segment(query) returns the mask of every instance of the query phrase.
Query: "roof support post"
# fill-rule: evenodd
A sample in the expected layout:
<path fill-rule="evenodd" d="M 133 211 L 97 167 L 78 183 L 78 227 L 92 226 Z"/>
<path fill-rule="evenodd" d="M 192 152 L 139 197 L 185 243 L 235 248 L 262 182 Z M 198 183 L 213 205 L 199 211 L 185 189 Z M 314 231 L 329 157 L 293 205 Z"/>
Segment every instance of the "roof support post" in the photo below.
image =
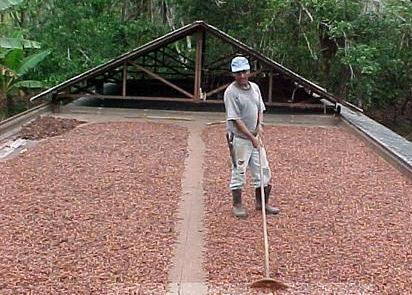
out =
<path fill-rule="evenodd" d="M 195 101 L 199 101 L 201 97 L 201 80 L 202 64 L 203 48 L 204 42 L 203 44 L 204 39 L 203 37 L 204 33 L 203 31 L 196 33 L 196 49 L 195 68 L 194 99 Z"/>
<path fill-rule="evenodd" d="M 127 64 L 126 61 L 123 65 L 123 79 L 122 96 L 124 97 L 126 96 L 126 92 L 127 76 Z"/>

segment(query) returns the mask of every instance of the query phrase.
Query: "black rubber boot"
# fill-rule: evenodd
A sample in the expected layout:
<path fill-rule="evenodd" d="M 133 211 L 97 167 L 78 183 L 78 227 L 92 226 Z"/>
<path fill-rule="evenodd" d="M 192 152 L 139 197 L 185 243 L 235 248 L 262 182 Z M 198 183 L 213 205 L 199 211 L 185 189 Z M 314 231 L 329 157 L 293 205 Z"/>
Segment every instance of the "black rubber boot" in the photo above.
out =
<path fill-rule="evenodd" d="M 233 202 L 233 207 L 232 211 L 235 217 L 241 218 L 245 218 L 247 217 L 247 213 L 245 209 L 242 207 L 241 194 L 241 190 L 239 189 L 237 190 L 232 190 Z"/>
<path fill-rule="evenodd" d="M 270 206 L 268 203 L 269 198 L 272 186 L 270 185 L 266 185 L 268 186 L 264 187 L 265 203 L 265 207 L 266 213 L 271 214 L 278 214 L 280 211 L 280 209 L 276 207 Z M 262 210 L 261 192 L 261 188 L 260 187 L 255 189 L 256 202 L 255 204 L 256 210 Z"/>

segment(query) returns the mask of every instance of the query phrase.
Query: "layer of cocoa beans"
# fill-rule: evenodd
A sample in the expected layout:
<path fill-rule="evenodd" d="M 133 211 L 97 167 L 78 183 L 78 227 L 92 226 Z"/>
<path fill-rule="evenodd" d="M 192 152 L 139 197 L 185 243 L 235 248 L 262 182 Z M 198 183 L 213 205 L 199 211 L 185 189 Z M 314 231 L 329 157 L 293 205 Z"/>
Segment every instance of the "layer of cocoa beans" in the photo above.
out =
<path fill-rule="evenodd" d="M 59 118 L 50 116 L 39 116 L 32 121 L 22 127 L 19 134 L 19 137 L 32 140 L 37 140 L 49 137 L 60 135 L 68 131 L 85 122 L 74 119 Z"/>
<path fill-rule="evenodd" d="M 280 207 L 281 214 L 267 217 L 270 251 L 270 277 L 287 284 L 291 287 L 275 294 L 412 294 L 412 183 L 364 142 L 346 129 L 334 127 L 265 126 L 264 141 L 272 172 L 273 189 L 270 204 Z M 210 294 L 272 294 L 271 290 L 266 289 L 257 290 L 249 288 L 249 284 L 264 277 L 264 264 L 262 214 L 254 209 L 254 189 L 250 187 L 250 176 L 243 193 L 243 203 L 249 214 L 248 218 L 240 220 L 232 216 L 232 202 L 229 189 L 230 165 L 229 154 L 224 137 L 225 129 L 221 126 L 211 126 L 204 131 L 203 138 L 207 145 L 204 182 L 206 211 L 205 225 L 207 229 L 205 259 L 205 267 Z"/>
<path fill-rule="evenodd" d="M 187 129 L 172 124 L 124 122 L 91 124 L 82 125 L 62 135 L 42 140 L 33 148 L 15 158 L 0 163 L 0 294 L 161 294 L 165 292 L 173 245 L 176 239 L 175 225 L 177 216 L 177 208 L 181 192 L 181 180 L 187 149 Z M 41 128 L 37 126 L 38 133 L 42 133 Z"/>

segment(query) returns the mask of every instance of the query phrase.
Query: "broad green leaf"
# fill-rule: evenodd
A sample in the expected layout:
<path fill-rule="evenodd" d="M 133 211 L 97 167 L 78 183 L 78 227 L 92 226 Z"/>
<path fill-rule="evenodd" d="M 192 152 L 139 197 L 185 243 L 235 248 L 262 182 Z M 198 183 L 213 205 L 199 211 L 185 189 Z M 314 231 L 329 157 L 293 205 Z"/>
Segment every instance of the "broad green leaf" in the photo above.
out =
<path fill-rule="evenodd" d="M 0 11 L 4 11 L 11 7 L 19 4 L 23 2 L 23 0 L 0 0 Z"/>
<path fill-rule="evenodd" d="M 5 57 L 4 60 L 3 64 L 9 68 L 15 71 L 20 66 L 23 59 L 23 50 L 19 49 L 12 49 L 14 50 L 10 50 Z"/>
<path fill-rule="evenodd" d="M 13 84 L 12 88 L 41 88 L 44 86 L 42 82 L 41 81 L 31 80 L 23 80 L 25 81 L 20 81 Z"/>
<path fill-rule="evenodd" d="M 9 49 L 5 50 L 7 49 L 2 49 L 0 46 L 0 60 L 5 58 L 6 56 L 11 50 Z"/>
<path fill-rule="evenodd" d="M 50 52 L 51 51 L 47 50 L 36 54 L 34 54 L 25 58 L 20 66 L 17 70 L 17 74 L 20 76 L 24 75 L 26 73 L 30 70 L 34 68 L 50 54 Z"/>
<path fill-rule="evenodd" d="M 8 48 L 12 49 L 17 48 L 15 49 L 34 48 L 41 48 L 41 47 L 40 43 L 35 41 L 18 38 L 7 38 L 3 37 L 1 38 L 0 39 L 0 47 L 3 48 Z"/>

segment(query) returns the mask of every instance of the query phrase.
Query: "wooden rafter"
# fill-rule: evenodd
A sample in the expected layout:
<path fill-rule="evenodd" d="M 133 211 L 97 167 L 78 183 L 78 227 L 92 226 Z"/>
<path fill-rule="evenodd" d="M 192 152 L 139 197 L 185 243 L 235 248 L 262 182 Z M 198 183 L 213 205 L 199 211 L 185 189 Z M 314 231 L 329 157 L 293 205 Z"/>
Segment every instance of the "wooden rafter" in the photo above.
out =
<path fill-rule="evenodd" d="M 122 96 L 127 98 L 127 91 L 124 90 L 127 79 L 139 79 L 140 75 L 133 76 L 132 67 L 125 69 L 123 64 L 137 65 L 140 72 L 143 76 L 149 76 L 162 82 L 190 98 L 200 98 L 200 87 L 203 74 L 210 72 L 212 82 L 203 81 L 202 88 L 209 89 L 218 85 L 224 81 L 228 81 L 227 60 L 231 58 L 236 51 L 248 57 L 250 61 L 258 66 L 257 70 L 261 70 L 260 67 L 265 67 L 265 72 L 282 75 L 284 79 L 289 79 L 308 89 L 319 97 L 324 98 L 336 103 L 337 101 L 346 104 L 335 97 L 319 86 L 295 73 L 276 62 L 268 58 L 239 41 L 231 37 L 225 33 L 201 21 L 197 21 L 192 24 L 176 30 L 146 44 L 85 72 L 43 92 L 31 98 L 31 102 L 40 97 L 53 94 L 85 81 L 99 77 L 105 82 L 112 78 L 116 80 L 121 86 L 123 82 Z M 192 38 L 199 33 L 203 33 L 202 41 L 195 42 L 205 44 L 205 36 L 220 39 L 228 49 L 224 56 L 219 57 L 206 65 L 201 61 L 205 51 L 197 52 L 194 62 L 192 52 L 188 47 L 188 53 L 180 53 L 171 46 L 176 42 L 184 43 L 186 38 Z M 191 74 L 195 79 L 190 79 L 194 84 L 194 95 L 165 79 L 163 75 L 173 75 L 182 70 L 179 66 L 184 67 L 186 74 L 178 73 L 183 75 Z M 259 80 L 268 85 L 267 93 L 269 94 L 268 100 L 278 100 L 278 96 L 272 98 L 274 83 L 270 74 L 265 77 L 260 77 Z M 207 92 L 208 97 L 223 90 L 227 84 Z M 146 67 L 144 63 L 137 63 L 132 61 L 145 59 L 155 63 Z M 166 66 L 164 62 L 170 60 L 170 65 Z M 175 62 L 178 67 L 172 67 Z M 159 76 L 159 66 L 162 72 Z M 201 72 L 205 69 L 209 72 Z M 199 64 L 204 65 L 199 68 Z"/>
<path fill-rule="evenodd" d="M 129 61 L 130 65 L 131 64 L 138 69 L 150 76 L 160 81 L 185 95 L 190 98 L 193 98 L 193 95 L 183 89 L 172 83 L 168 81 L 160 76 L 132 61 Z"/>
<path fill-rule="evenodd" d="M 211 70 L 220 68 L 222 65 L 227 64 L 229 60 L 233 57 L 233 52 L 230 53 L 219 58 L 213 61 L 206 65 L 205 66 L 206 69 Z"/>
<path fill-rule="evenodd" d="M 176 62 L 181 65 L 184 69 L 187 69 L 194 70 L 192 64 L 186 64 L 180 60 L 176 57 L 166 52 L 165 48 L 162 52 L 164 56 L 166 56 L 170 59 Z M 186 58 L 185 56 L 184 58 Z"/>
<path fill-rule="evenodd" d="M 176 74 L 182 75 L 185 74 L 181 72 L 176 69 L 176 67 L 172 67 L 168 65 L 167 66 L 164 62 L 164 58 L 163 61 L 160 61 L 157 57 L 147 56 L 149 57 L 157 61 L 157 62 L 161 62 L 163 68 L 164 67 L 170 70 L 171 70 Z M 146 67 L 146 65 L 142 64 L 141 65 L 141 66 Z M 155 71 L 156 73 L 156 68 Z"/>
<path fill-rule="evenodd" d="M 212 95 L 220 92 L 226 89 L 232 82 L 219 86 L 218 88 L 217 88 L 206 93 L 206 97 L 208 97 Z M 258 74 L 262 72 L 262 70 L 261 70 L 254 72 L 250 73 L 249 77 L 252 78 L 252 77 L 256 77 Z"/>

